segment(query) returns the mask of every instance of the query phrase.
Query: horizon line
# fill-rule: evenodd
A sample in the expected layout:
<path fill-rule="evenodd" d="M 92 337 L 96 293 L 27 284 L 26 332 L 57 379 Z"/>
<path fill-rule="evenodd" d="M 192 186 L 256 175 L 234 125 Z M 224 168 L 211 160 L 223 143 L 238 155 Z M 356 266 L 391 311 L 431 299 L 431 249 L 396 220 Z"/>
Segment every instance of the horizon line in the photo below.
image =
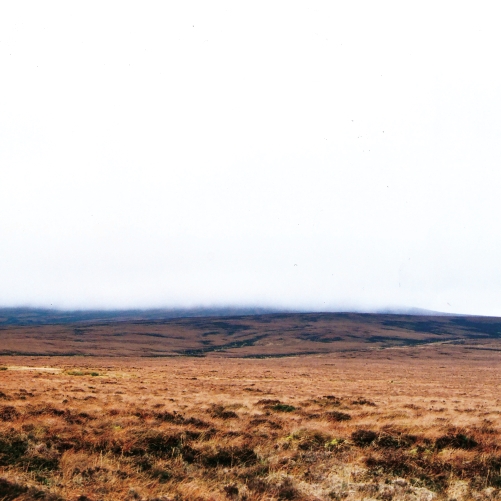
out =
<path fill-rule="evenodd" d="M 68 307 L 38 306 L 25 305 L 9 306 L 0 306 L 0 312 L 15 311 L 35 312 L 74 313 L 102 313 L 106 314 L 121 313 L 152 313 L 156 312 L 175 313 L 206 313 L 210 316 L 231 316 L 231 314 L 242 315 L 257 315 L 278 313 L 291 314 L 320 313 L 384 314 L 393 315 L 428 316 L 470 316 L 499 318 L 494 315 L 484 315 L 476 313 L 453 313 L 414 307 L 353 308 L 329 308 L 325 309 L 313 308 L 291 308 L 256 305 L 231 305 L 197 306 L 173 306 L 151 307 Z"/>

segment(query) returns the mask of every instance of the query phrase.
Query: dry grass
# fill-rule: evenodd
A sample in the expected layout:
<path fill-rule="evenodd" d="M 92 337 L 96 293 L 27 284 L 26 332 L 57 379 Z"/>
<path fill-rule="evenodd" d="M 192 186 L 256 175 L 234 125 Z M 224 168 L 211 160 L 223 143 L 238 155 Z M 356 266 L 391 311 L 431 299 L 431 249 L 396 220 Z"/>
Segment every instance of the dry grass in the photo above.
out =
<path fill-rule="evenodd" d="M 161 359 L 49 358 L 3 357 L 0 364 L 0 416 L 0 500 L 203 500 L 359 500 L 494 499 L 501 498 L 501 460 L 499 419 L 501 412 L 499 353 L 487 350 L 475 359 L 441 355 L 428 347 L 415 359 L 403 350 L 380 351 L 365 359 L 327 356 L 256 360 L 181 358 Z"/>

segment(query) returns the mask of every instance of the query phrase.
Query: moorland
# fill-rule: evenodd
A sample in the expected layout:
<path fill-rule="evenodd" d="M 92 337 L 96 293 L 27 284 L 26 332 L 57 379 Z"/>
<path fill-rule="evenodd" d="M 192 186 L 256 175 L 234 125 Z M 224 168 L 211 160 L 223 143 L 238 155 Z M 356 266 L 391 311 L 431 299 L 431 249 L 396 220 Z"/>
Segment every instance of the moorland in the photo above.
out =
<path fill-rule="evenodd" d="M 0 500 L 104 501 L 205 500 L 433 500 L 501 499 L 501 400 L 500 391 L 501 319 L 479 317 L 374 315 L 313 313 L 181 318 L 70 318 L 43 322 L 15 315 L 0 315 Z"/>

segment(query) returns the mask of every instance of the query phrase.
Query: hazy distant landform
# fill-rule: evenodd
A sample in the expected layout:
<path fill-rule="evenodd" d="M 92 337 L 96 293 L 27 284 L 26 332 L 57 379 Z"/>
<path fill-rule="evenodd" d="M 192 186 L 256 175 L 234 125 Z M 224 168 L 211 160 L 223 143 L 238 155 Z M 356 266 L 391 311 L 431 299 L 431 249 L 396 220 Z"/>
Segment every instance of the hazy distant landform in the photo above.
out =
<path fill-rule="evenodd" d="M 351 354 L 398 348 L 417 348 L 427 345 L 459 346 L 464 350 L 501 350 L 501 318 L 442 315 L 428 311 L 426 315 L 375 313 L 303 313 L 273 312 L 255 309 L 229 309 L 90 311 L 61 311 L 26 309 L 0 309 L 0 355 L 59 356 L 108 356 L 173 357 L 177 356 L 262 358 L 337 353 Z"/>

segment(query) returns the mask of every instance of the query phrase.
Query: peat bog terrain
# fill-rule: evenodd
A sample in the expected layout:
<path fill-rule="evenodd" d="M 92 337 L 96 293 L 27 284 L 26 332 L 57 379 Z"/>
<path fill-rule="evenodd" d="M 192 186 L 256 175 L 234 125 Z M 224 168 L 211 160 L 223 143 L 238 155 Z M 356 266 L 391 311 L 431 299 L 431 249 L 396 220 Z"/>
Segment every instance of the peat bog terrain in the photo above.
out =
<path fill-rule="evenodd" d="M 106 501 L 263 500 L 438 500 L 501 499 L 501 399 L 500 392 L 501 319 L 478 317 L 339 314 L 326 313 L 294 314 L 278 313 L 175 318 L 143 312 L 87 316 L 0 309 L 0 500 Z"/>
<path fill-rule="evenodd" d="M 93 316 L 87 312 L 62 313 L 25 310 L 0 310 L 0 355 L 53 356 L 97 356 L 140 357 L 215 356 L 249 358 L 280 357 L 318 354 L 361 353 L 385 348 L 410 347 L 434 343 L 462 345 L 466 350 L 496 349 L 501 339 L 501 319 L 486 317 L 390 315 L 345 313 L 284 313 L 253 315 L 172 318 L 167 314 L 146 312 L 94 312 Z"/>

